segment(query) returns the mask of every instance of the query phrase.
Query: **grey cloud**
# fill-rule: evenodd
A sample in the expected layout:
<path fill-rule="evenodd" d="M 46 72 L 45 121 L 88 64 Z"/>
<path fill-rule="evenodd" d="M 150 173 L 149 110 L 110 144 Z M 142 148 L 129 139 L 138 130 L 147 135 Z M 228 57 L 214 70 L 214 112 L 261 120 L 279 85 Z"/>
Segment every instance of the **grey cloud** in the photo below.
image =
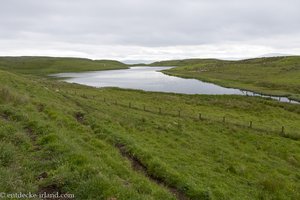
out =
<path fill-rule="evenodd" d="M 298 10 L 300 2 L 295 0 L 276 1 L 266 0 L 229 0 L 225 1 L 219 0 L 154 0 L 150 1 L 140 0 L 112 0 L 108 1 L 88 0 L 53 0 L 49 1 L 33 0 L 2 0 L 0 10 L 0 40 L 13 40 L 18 41 L 23 40 L 35 42 L 43 41 L 91 45 L 116 45 L 150 47 L 162 47 L 184 45 L 215 45 L 231 42 L 249 43 L 256 41 L 258 45 L 264 45 L 264 39 L 268 40 L 267 46 L 276 47 L 277 38 L 287 39 L 296 43 L 300 40 L 296 34 L 300 35 L 300 15 Z"/>

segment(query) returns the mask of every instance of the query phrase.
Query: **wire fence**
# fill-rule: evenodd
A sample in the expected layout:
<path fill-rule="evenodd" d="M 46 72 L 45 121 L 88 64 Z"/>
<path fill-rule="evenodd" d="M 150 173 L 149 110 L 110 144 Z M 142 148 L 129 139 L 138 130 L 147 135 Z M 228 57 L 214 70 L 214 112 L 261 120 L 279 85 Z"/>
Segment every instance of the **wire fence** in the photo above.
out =
<path fill-rule="evenodd" d="M 232 125 L 265 133 L 269 134 L 273 134 L 287 138 L 296 140 L 300 140 L 300 136 L 299 131 L 285 126 L 276 124 L 272 125 L 268 124 L 264 124 L 261 122 L 251 120 L 245 121 L 240 120 L 233 117 L 227 116 L 226 115 L 220 116 L 210 114 L 202 112 L 193 112 L 182 109 L 172 110 L 164 108 L 160 106 L 155 106 L 151 105 L 151 106 L 144 104 L 134 103 L 131 101 L 127 101 L 127 102 L 115 99 L 102 98 L 104 99 L 95 98 L 99 96 L 97 96 L 82 94 L 78 96 L 81 96 L 82 98 L 98 100 L 96 101 L 105 103 L 110 106 L 119 106 L 125 108 L 146 112 L 163 116 L 167 116 L 174 117 L 182 119 L 190 119 L 196 122 L 206 122 L 217 123 L 222 124 L 227 126 Z M 73 94 L 77 94 L 76 92 Z"/>

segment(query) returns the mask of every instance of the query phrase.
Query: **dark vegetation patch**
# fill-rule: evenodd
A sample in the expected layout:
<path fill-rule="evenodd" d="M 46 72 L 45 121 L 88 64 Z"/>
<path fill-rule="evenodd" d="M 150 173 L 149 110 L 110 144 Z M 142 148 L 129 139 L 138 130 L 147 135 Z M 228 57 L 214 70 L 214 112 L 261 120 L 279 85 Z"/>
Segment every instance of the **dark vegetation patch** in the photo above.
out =
<path fill-rule="evenodd" d="M 65 196 L 60 197 L 63 195 L 67 194 L 61 191 L 63 190 L 58 186 L 55 184 L 50 184 L 52 185 L 44 186 L 39 188 L 38 193 L 40 195 L 42 195 L 46 198 L 41 198 L 44 200 L 51 200 L 55 199 L 62 200 L 66 200 L 75 199 L 73 198 L 69 198 Z"/>
<path fill-rule="evenodd" d="M 74 115 L 76 120 L 80 123 L 83 124 L 84 122 L 85 114 L 82 112 L 76 112 Z"/>
<path fill-rule="evenodd" d="M 36 179 L 39 180 L 40 180 L 44 179 L 48 177 L 48 173 L 46 172 L 42 172 L 42 173 L 38 175 Z"/>
<path fill-rule="evenodd" d="M 33 143 L 36 143 L 37 135 L 36 135 L 31 127 L 25 127 L 26 132 Z"/>
<path fill-rule="evenodd" d="M 39 112 L 43 112 L 45 109 L 46 105 L 42 103 L 38 103 L 37 105 L 37 109 Z"/>

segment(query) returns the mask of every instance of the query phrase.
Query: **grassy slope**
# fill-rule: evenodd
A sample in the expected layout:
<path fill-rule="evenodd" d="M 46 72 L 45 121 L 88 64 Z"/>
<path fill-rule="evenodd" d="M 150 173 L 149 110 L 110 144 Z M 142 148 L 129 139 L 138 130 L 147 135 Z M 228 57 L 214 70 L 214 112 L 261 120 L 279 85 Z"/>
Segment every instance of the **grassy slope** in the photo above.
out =
<path fill-rule="evenodd" d="M 300 57 L 278 57 L 276 58 L 262 58 L 239 61 L 225 61 L 209 59 L 196 59 L 177 61 L 166 61 L 154 63 L 151 65 L 180 66 L 166 71 L 165 73 L 178 76 L 198 79 L 219 84 L 228 87 L 239 88 L 272 95 L 287 96 L 291 97 L 291 98 L 300 100 Z"/>
<path fill-rule="evenodd" d="M 0 190 L 5 192 L 26 191 L 36 192 L 42 187 L 54 184 L 64 192 L 74 193 L 78 199 L 105 199 L 113 197 L 120 199 L 175 199 L 168 190 L 151 181 L 142 174 L 134 171 L 127 160 L 120 154 L 115 145 L 125 145 L 126 151 L 137 159 L 147 167 L 148 173 L 183 192 L 192 199 L 300 199 L 300 141 L 280 136 L 281 125 L 286 125 L 286 131 L 297 138 L 300 130 L 300 109 L 298 105 L 291 105 L 254 97 L 229 96 L 187 95 L 166 94 L 114 89 L 96 89 L 83 86 L 0 71 L 0 178 Z M 255 126 L 275 131 L 267 132 L 220 122 L 225 114 L 227 121 L 247 125 L 250 119 Z M 189 117 L 197 117 L 200 111 L 204 118 L 213 119 L 200 121 Z M 39 180 L 35 178 L 44 171 L 49 177 Z M 178 109 L 182 109 L 181 118 L 176 117 Z M 162 107 L 162 114 L 158 114 L 158 107 Z M 148 112 L 142 111 L 145 104 Z M 128 107 L 128 102 L 132 102 L 132 108 Z"/>
<path fill-rule="evenodd" d="M 116 69 L 127 68 L 127 66 L 121 62 L 110 60 L 94 60 L 78 58 L 66 58 L 44 57 L 0 57 L 0 69 L 5 70 L 26 74 L 45 75 L 56 73 L 65 72 L 71 72 L 90 71 L 101 70 Z"/>

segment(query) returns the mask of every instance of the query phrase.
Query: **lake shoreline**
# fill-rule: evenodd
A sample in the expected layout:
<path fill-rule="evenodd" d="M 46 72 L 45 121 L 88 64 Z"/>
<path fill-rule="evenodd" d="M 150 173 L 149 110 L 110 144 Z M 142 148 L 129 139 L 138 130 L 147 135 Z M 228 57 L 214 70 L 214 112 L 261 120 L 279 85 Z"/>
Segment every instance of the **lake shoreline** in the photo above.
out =
<path fill-rule="evenodd" d="M 248 96 L 259 96 L 263 98 L 270 98 L 274 99 L 271 97 L 278 98 L 286 98 L 292 102 L 286 102 L 284 103 L 289 103 L 300 104 L 300 99 L 295 98 L 291 97 L 288 95 L 272 94 L 272 92 L 264 92 L 256 90 L 247 89 L 243 87 L 233 87 L 221 82 L 216 82 L 205 79 L 197 78 L 186 76 L 179 74 L 173 73 L 166 70 L 162 70 L 161 72 L 165 74 L 170 76 L 174 76 L 187 79 L 191 79 L 198 80 L 203 82 L 215 84 L 221 86 L 225 88 L 232 89 L 238 89 L 241 91 L 245 92 L 249 92 L 254 94 L 256 95 L 245 95 Z M 274 100 L 276 100 L 275 98 Z M 282 102 L 281 100 L 280 102 Z"/>
<path fill-rule="evenodd" d="M 251 90 L 246 90 L 243 88 L 228 87 L 227 85 L 217 84 L 212 81 L 201 80 L 197 78 L 180 76 L 180 75 L 167 71 L 175 67 L 171 66 L 153 66 L 149 67 L 141 66 L 135 66 L 127 69 L 120 69 L 108 70 L 67 73 L 51 74 L 49 76 L 71 83 L 75 83 L 98 88 L 107 87 L 114 87 L 126 89 L 141 90 L 148 92 L 155 92 L 172 93 L 192 95 L 192 94 L 215 95 L 231 95 L 254 96 L 259 96 L 259 97 L 272 99 L 281 102 L 299 104 L 300 102 L 283 95 L 270 95 L 267 93 L 256 92 Z"/>

